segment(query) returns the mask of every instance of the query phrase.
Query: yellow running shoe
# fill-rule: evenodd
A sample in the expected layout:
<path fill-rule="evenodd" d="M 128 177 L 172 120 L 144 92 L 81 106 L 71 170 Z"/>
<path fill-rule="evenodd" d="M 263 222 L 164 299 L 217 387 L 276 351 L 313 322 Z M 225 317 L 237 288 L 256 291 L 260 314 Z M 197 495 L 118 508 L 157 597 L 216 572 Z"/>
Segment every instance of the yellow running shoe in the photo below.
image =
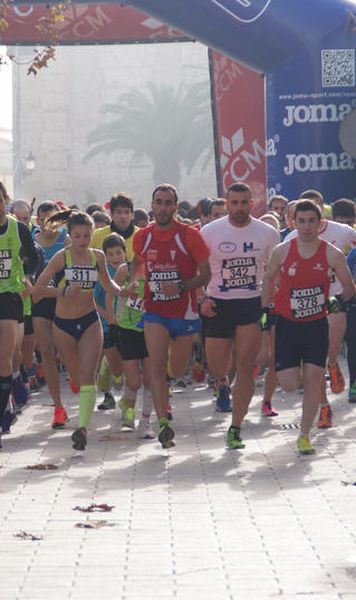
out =
<path fill-rule="evenodd" d="M 300 454 L 305 454 L 305 455 L 309 454 L 313 454 L 315 453 L 315 449 L 313 445 L 312 445 L 308 436 L 306 435 L 300 435 L 297 440 L 297 447 Z"/>

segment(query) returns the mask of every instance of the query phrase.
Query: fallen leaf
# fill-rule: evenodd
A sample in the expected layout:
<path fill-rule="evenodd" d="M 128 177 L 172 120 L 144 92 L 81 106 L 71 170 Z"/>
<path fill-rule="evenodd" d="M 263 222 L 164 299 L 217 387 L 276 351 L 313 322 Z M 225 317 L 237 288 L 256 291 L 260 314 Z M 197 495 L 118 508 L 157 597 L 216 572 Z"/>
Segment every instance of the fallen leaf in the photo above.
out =
<path fill-rule="evenodd" d="M 112 510 L 115 506 L 111 506 L 105 503 L 101 504 L 96 504 L 94 503 L 86 507 L 83 507 L 77 506 L 72 509 L 75 510 L 86 513 L 99 512 L 111 512 Z"/>
<path fill-rule="evenodd" d="M 57 470 L 59 467 L 53 464 L 47 463 L 49 464 L 43 463 L 45 464 L 29 465 L 25 468 L 28 470 Z"/>
<path fill-rule="evenodd" d="M 14 533 L 14 537 L 21 538 L 19 539 L 26 540 L 35 541 L 39 541 L 43 539 L 43 536 L 37 536 L 31 533 L 24 531 L 20 531 L 19 533 L 15 534 Z"/>
<path fill-rule="evenodd" d="M 90 521 L 82 523 L 76 523 L 75 526 L 76 528 L 93 529 L 98 529 L 104 527 L 110 527 L 114 526 L 114 524 L 104 520 L 99 520 L 97 521 Z"/>
<path fill-rule="evenodd" d="M 341 483 L 345 486 L 351 485 L 352 486 L 356 486 L 356 481 L 352 482 L 353 481 L 348 481 L 342 480 Z"/>

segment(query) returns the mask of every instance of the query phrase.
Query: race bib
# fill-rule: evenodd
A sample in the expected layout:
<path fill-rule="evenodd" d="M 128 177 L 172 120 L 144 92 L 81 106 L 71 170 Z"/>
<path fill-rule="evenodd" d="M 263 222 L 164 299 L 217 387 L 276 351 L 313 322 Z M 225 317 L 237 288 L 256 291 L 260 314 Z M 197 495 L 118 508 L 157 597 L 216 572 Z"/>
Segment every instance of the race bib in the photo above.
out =
<path fill-rule="evenodd" d="M 126 302 L 126 306 L 131 309 L 140 310 L 138 311 L 143 311 L 143 299 L 138 297 L 136 298 L 127 298 Z"/>
<path fill-rule="evenodd" d="M 0 250 L 0 280 L 5 280 L 10 278 L 12 265 L 12 258 L 11 251 L 9 250 Z"/>
<path fill-rule="evenodd" d="M 96 267 L 91 267 L 73 266 L 65 269 L 65 277 L 69 284 L 76 284 L 80 287 L 84 289 L 93 289 L 98 279 L 98 273 Z"/>
<path fill-rule="evenodd" d="M 163 293 L 161 285 L 163 283 L 178 283 L 181 279 L 180 274 L 176 271 L 165 271 L 161 272 L 153 272 L 149 273 L 148 284 L 152 301 L 169 301 L 179 299 L 181 295 L 179 291 L 174 295 L 168 296 Z"/>
<path fill-rule="evenodd" d="M 302 319 L 322 313 L 325 306 L 325 296 L 322 285 L 311 288 L 292 289 L 290 293 L 290 305 L 292 316 L 296 319 Z"/>
<path fill-rule="evenodd" d="M 237 257 L 239 258 L 224 259 L 222 262 L 222 271 L 221 269 L 222 283 L 221 290 L 226 291 L 230 289 L 244 288 L 251 289 L 256 289 L 257 281 L 257 269 L 255 257 Z"/>

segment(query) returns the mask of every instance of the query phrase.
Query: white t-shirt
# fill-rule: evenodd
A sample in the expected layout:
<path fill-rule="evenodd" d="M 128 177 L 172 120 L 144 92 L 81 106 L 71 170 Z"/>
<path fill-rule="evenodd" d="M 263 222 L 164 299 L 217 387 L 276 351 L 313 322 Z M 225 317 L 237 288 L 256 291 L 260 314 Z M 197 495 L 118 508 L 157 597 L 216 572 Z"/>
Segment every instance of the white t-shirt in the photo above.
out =
<path fill-rule="evenodd" d="M 322 239 L 330 243 L 342 251 L 346 254 L 354 247 L 356 246 L 356 230 L 348 225 L 326 220 L 321 222 L 321 227 L 318 236 Z M 332 274 L 330 288 L 330 295 L 340 294 L 342 290 L 342 285 L 336 277 Z M 287 235 L 284 241 L 287 241 L 298 236 L 298 232 L 294 230 Z"/>
<path fill-rule="evenodd" d="M 243 227 L 237 227 L 231 224 L 227 216 L 207 224 L 200 232 L 210 251 L 209 260 L 212 276 L 207 289 L 208 295 L 214 298 L 225 299 L 238 299 L 251 298 L 260 296 L 264 266 L 272 250 L 280 242 L 278 232 L 271 226 L 252 217 L 250 223 Z"/>

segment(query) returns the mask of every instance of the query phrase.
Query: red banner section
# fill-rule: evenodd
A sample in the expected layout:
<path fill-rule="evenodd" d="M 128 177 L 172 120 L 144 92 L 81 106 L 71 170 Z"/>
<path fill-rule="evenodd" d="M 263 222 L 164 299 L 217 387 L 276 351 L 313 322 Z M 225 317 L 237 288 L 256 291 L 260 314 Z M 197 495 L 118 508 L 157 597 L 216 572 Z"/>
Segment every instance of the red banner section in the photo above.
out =
<path fill-rule="evenodd" d="M 210 51 L 210 62 L 212 89 L 216 149 L 217 174 L 219 193 L 223 197 L 229 185 L 236 181 L 243 181 L 251 186 L 255 200 L 253 214 L 258 217 L 266 211 L 266 153 L 265 130 L 265 91 L 264 80 L 260 75 L 235 61 L 215 51 Z"/>
<path fill-rule="evenodd" d="M 63 13 L 64 21 L 56 23 L 56 43 L 62 44 L 115 43 L 125 43 L 138 41 L 147 42 L 190 41 L 190 38 L 156 19 L 134 9 L 114 4 L 73 4 Z M 10 6 L 5 16 L 9 23 L 9 27 L 0 32 L 0 44 L 8 45 L 23 44 L 44 44 L 54 41 L 38 30 L 39 18 L 49 16 L 49 9 L 44 5 L 28 5 Z"/>

